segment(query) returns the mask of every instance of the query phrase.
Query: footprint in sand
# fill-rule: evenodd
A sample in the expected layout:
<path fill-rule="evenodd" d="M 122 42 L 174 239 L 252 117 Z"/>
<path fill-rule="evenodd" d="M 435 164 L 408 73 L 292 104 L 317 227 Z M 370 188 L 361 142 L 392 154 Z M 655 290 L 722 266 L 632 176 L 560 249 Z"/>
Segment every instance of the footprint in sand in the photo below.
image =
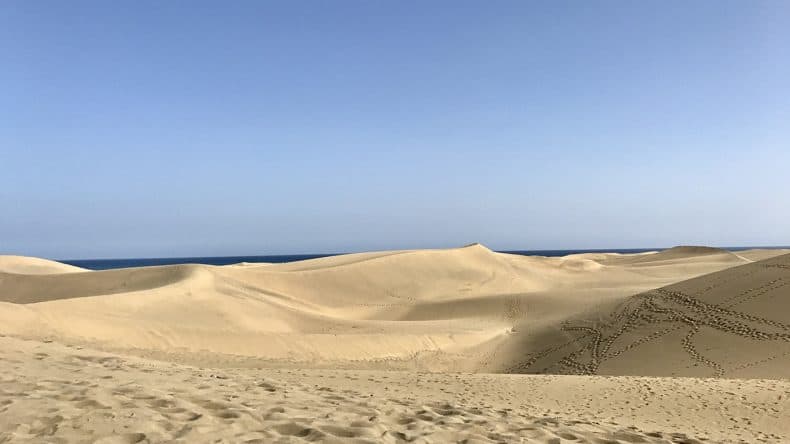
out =
<path fill-rule="evenodd" d="M 124 434 L 109 436 L 98 439 L 92 444 L 131 444 L 144 443 L 148 442 L 144 433 L 124 433 Z"/>

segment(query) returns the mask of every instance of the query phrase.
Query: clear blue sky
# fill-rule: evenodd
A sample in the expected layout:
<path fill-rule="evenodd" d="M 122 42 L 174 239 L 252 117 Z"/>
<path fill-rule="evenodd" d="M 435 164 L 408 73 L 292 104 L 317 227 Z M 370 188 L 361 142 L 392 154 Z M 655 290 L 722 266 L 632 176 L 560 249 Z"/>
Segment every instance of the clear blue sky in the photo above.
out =
<path fill-rule="evenodd" d="M 790 244 L 790 1 L 573 1 L 212 1 L 18 1 L 0 1 L 0 252 L 62 258 L 267 254 L 456 246 L 477 241 L 496 249 L 652 247 L 694 243 L 724 246 Z"/>

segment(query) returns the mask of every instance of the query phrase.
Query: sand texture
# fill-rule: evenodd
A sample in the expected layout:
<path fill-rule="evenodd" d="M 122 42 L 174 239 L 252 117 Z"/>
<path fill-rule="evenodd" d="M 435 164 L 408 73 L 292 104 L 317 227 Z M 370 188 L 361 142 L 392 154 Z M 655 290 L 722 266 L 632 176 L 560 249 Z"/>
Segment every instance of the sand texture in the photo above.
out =
<path fill-rule="evenodd" d="M 501 254 L 476 244 L 456 249 L 362 253 L 284 264 L 182 265 L 91 271 L 34 258 L 0 255 L 0 442 L 292 442 L 315 441 L 400 442 L 583 442 L 594 443 L 669 442 L 782 442 L 789 439 L 790 346 L 790 251 L 776 250 L 727 251 L 703 247 L 679 247 L 659 252 L 626 255 L 595 253 L 553 258 Z"/>
<path fill-rule="evenodd" d="M 294 442 L 355 442 L 359 443 L 446 442 L 609 443 L 784 442 L 790 435 L 786 414 L 790 409 L 790 381 L 770 380 L 424 373 L 395 371 L 288 369 L 209 369 L 105 353 L 96 350 L 0 337 L 3 372 L 0 376 L 0 442 L 55 443 L 86 442 L 106 443 L 197 442 L 247 443 Z"/>
<path fill-rule="evenodd" d="M 528 373 L 722 377 L 757 378 L 790 378 L 790 254 L 777 257 L 706 275 L 629 297 L 612 311 L 595 310 L 565 321 L 557 328 L 542 337 L 544 347 L 527 355 L 526 360 L 510 370 Z"/>

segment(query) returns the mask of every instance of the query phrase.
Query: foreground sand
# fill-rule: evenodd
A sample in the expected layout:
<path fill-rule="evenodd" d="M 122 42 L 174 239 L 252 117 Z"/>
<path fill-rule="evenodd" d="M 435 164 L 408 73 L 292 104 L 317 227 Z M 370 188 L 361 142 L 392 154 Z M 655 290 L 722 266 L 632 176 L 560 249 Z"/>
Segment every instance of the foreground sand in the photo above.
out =
<path fill-rule="evenodd" d="M 0 341 L 0 442 L 60 443 L 69 442 L 126 443 L 165 442 L 370 442 L 470 442 L 615 443 L 786 442 L 790 437 L 786 414 L 790 409 L 790 381 L 758 380 L 577 376 L 460 374 L 383 371 L 267 369 L 208 369 L 110 354 L 90 349 L 2 337 Z"/>
<path fill-rule="evenodd" d="M 284 264 L 243 264 L 221 267 L 193 265 L 136 268 L 94 272 L 36 258 L 0 256 L 0 442 L 301 442 L 305 441 L 622 443 L 639 442 L 790 442 L 790 252 L 777 250 L 727 251 L 702 247 L 684 247 L 637 255 L 585 254 L 556 258 L 511 256 L 473 245 L 460 249 L 367 253 Z"/>

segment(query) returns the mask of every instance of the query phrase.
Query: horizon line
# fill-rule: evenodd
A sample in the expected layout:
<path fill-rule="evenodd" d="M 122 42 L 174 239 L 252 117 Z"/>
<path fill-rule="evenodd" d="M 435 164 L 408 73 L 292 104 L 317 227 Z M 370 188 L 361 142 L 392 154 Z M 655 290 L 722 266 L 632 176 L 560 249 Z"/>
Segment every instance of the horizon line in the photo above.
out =
<path fill-rule="evenodd" d="M 341 252 L 267 254 L 250 254 L 207 256 L 158 256 L 136 257 L 115 257 L 81 258 L 51 259 L 58 262 L 101 261 L 162 259 L 167 260 L 174 259 L 227 258 L 261 257 L 308 256 L 322 257 L 383 251 L 439 250 L 462 248 L 477 244 L 485 246 L 479 243 L 472 243 L 458 247 L 436 248 L 413 248 L 384 250 L 365 250 Z M 552 248 L 530 249 L 491 249 L 499 253 L 528 253 L 551 252 L 592 252 L 639 251 L 643 252 L 655 250 L 659 251 L 682 246 L 700 246 L 732 251 L 751 249 L 790 249 L 790 245 L 770 245 L 716 246 L 683 244 L 666 247 L 645 247 L 605 248 Z"/>

